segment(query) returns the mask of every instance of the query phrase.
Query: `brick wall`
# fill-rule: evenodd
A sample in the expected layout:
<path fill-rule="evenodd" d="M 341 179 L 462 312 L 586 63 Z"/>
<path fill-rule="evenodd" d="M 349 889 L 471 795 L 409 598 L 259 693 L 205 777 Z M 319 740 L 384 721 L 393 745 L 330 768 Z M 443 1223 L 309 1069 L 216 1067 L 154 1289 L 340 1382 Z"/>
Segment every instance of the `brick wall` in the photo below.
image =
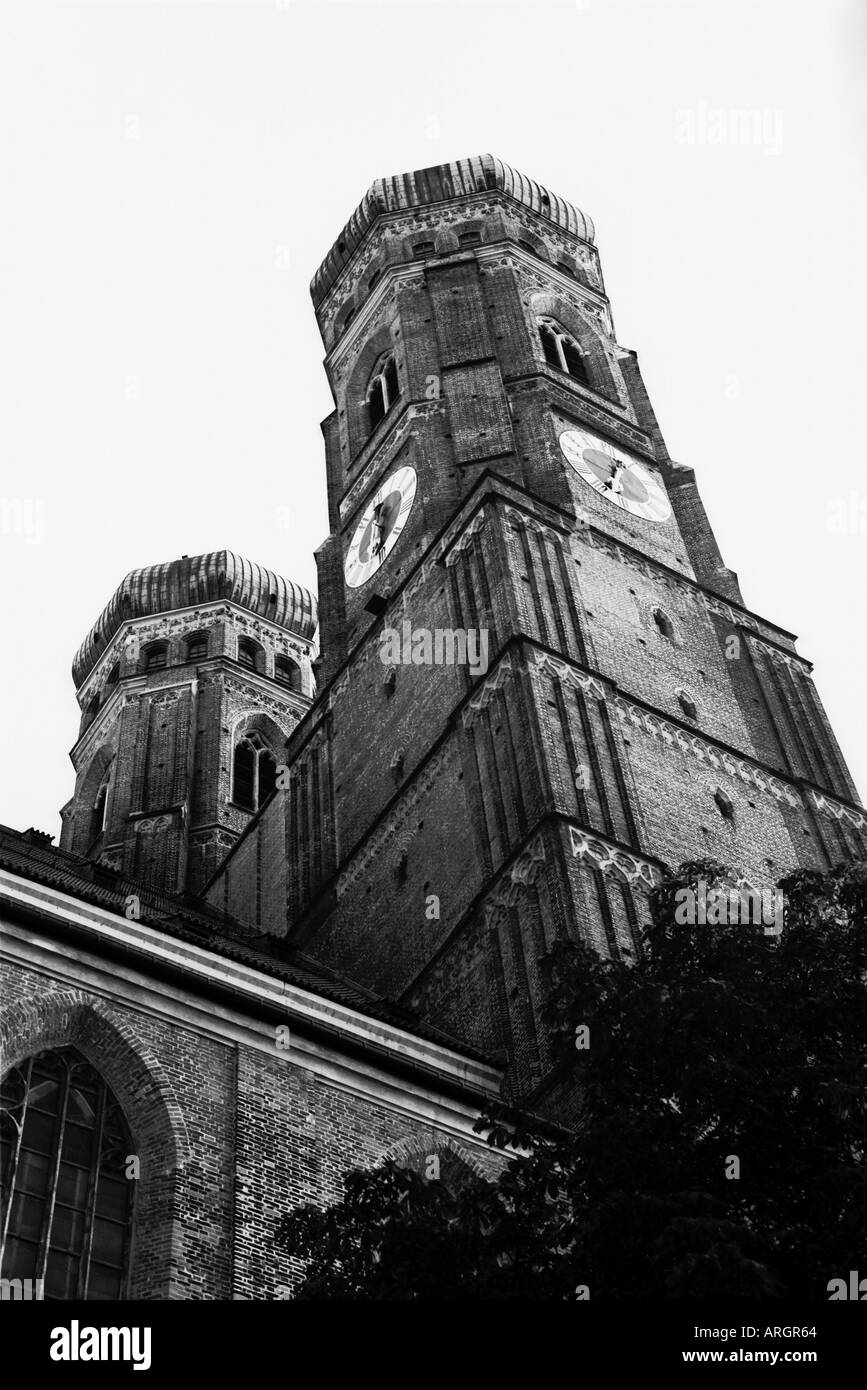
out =
<path fill-rule="evenodd" d="M 431 1122 L 431 1104 L 405 1090 L 399 1104 L 384 1101 L 374 1082 L 352 1090 L 313 1072 L 275 1045 L 252 1045 L 156 1015 L 147 1005 L 113 1001 L 70 978 L 54 979 L 17 962 L 3 964 L 3 1070 L 44 1048 L 76 1046 L 112 1087 L 130 1127 L 142 1167 L 136 1193 L 131 1298 L 274 1299 L 297 1278 L 298 1269 L 271 1246 L 277 1218 L 297 1202 L 329 1203 L 340 1195 L 342 1175 L 351 1168 L 373 1166 L 387 1156 L 448 1151 L 477 1172 L 494 1175 L 500 1162 L 475 1140 L 463 1145 Z"/>

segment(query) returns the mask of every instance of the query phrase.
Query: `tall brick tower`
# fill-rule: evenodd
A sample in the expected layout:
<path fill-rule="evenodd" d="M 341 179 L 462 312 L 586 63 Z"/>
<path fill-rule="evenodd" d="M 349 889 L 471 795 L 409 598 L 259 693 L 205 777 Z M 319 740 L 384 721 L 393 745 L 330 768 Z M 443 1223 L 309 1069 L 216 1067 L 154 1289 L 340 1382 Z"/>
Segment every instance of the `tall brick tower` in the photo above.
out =
<path fill-rule="evenodd" d="M 313 694 L 311 659 L 316 617 L 315 601 L 306 590 L 225 550 L 131 572 L 123 581 L 79 649 L 72 669 L 82 713 L 81 732 L 71 755 L 76 771 L 76 792 L 63 811 L 62 846 L 167 892 L 199 890 L 275 786 L 275 770 L 283 758 L 286 737 L 307 709 Z"/>
<path fill-rule="evenodd" d="M 579 937 L 616 956 L 635 956 L 649 890 L 667 866 L 707 854 L 729 863 L 762 887 L 797 865 L 827 866 L 864 848 L 866 820 L 795 638 L 745 607 L 735 575 L 723 564 L 690 469 L 670 459 L 632 352 L 617 343 L 590 220 L 562 199 L 488 155 L 379 181 L 363 199 L 313 279 L 312 292 L 336 408 L 323 424 L 331 534 L 318 553 L 321 621 L 320 697 L 290 740 L 291 786 L 250 829 L 260 852 L 249 854 L 245 892 L 232 865 L 210 885 L 213 901 L 246 902 L 250 926 L 283 933 L 372 988 L 388 991 L 468 1042 L 508 1054 L 510 1091 L 542 1102 L 551 1067 L 540 1018 L 539 960 L 557 936 Z M 419 664 L 385 658 L 384 633 L 487 632 L 488 669 L 430 662 L 419 638 Z M 282 886 L 267 914 L 254 887 L 277 875 Z"/>

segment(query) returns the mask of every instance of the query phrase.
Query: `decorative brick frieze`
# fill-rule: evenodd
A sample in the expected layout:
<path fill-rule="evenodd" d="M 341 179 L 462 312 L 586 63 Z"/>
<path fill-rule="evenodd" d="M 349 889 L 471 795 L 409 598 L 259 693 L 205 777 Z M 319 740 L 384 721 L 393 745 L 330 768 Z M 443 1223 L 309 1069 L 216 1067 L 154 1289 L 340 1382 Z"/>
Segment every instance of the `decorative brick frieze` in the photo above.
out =
<path fill-rule="evenodd" d="M 485 898 L 482 906 L 484 926 L 489 929 L 495 927 L 501 914 L 517 902 L 522 892 L 530 885 L 534 884 L 546 866 L 545 840 L 540 832 L 500 877 L 492 893 Z"/>
<path fill-rule="evenodd" d="M 573 825 L 569 827 L 569 840 L 573 857 L 589 862 L 602 873 L 618 875 L 631 884 L 643 887 L 650 890 L 662 882 L 663 872 L 658 866 L 639 856 L 607 841 L 596 834 L 581 827 Z"/>
<path fill-rule="evenodd" d="M 845 821 L 863 834 L 867 834 L 867 816 L 859 809 L 848 806 L 814 789 L 810 789 L 809 796 L 814 806 L 825 815 L 838 821 Z"/>

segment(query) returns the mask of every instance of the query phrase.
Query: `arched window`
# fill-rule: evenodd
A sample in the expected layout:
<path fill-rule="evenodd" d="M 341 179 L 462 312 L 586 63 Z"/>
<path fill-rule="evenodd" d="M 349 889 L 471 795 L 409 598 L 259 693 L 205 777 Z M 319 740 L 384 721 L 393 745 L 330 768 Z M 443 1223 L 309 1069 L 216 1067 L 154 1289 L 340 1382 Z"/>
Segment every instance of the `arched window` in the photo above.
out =
<path fill-rule="evenodd" d="M 590 383 L 582 352 L 577 342 L 552 318 L 544 318 L 539 320 L 539 331 L 546 363 L 551 366 L 586 384 Z"/>
<path fill-rule="evenodd" d="M 678 701 L 685 717 L 693 721 L 697 719 L 697 706 L 691 696 L 685 690 L 678 690 L 677 695 Z"/>
<path fill-rule="evenodd" d="M 274 661 L 274 675 L 276 680 L 282 684 L 286 685 L 292 690 L 300 693 L 302 686 L 302 674 L 299 665 L 290 658 L 277 655 Z"/>
<path fill-rule="evenodd" d="M 434 253 L 435 249 L 435 242 L 428 240 L 423 240 L 416 243 L 413 248 L 413 256 L 417 259 L 422 259 Z"/>
<path fill-rule="evenodd" d="M 238 659 L 241 664 L 253 670 L 262 671 L 264 663 L 264 654 L 262 648 L 253 640 L 242 636 L 238 641 Z"/>
<path fill-rule="evenodd" d="M 399 389 L 396 364 L 393 353 L 389 353 L 380 362 L 369 383 L 366 396 L 369 430 L 373 431 L 391 408 L 399 394 Z"/>
<path fill-rule="evenodd" d="M 162 669 L 167 666 L 168 654 L 168 644 L 164 642 L 154 642 L 145 647 L 143 655 L 143 665 L 146 672 Z"/>
<path fill-rule="evenodd" d="M 734 808 L 732 800 L 719 788 L 715 791 L 714 800 L 721 815 L 726 821 L 734 822 Z"/>
<path fill-rule="evenodd" d="M 452 1197 L 457 1197 L 461 1191 L 476 1184 L 478 1180 L 469 1165 L 449 1148 L 432 1142 L 428 1149 L 419 1147 L 394 1159 L 398 1167 L 414 1171 L 426 1180 L 439 1182 L 445 1187 Z"/>
<path fill-rule="evenodd" d="M 38 1054 L 7 1073 L 0 1087 L 0 1137 L 4 1218 L 1 1274 L 4 1279 L 44 1280 L 44 1298 L 56 1300 L 117 1300 L 125 1296 L 135 1183 L 127 1174 L 127 1163 L 136 1151 L 120 1106 L 102 1078 L 75 1049 L 65 1048 Z"/>
<path fill-rule="evenodd" d="M 251 732 L 241 738 L 235 748 L 233 770 L 233 791 L 232 798 L 236 805 L 253 812 L 258 810 L 276 786 L 277 763 L 274 755 L 257 732 Z"/>
<path fill-rule="evenodd" d="M 106 770 L 97 792 L 91 816 L 91 822 L 89 840 L 89 848 L 97 841 L 104 831 L 107 819 L 108 797 L 112 776 L 112 766 L 110 765 Z"/>
<path fill-rule="evenodd" d="M 106 685 L 111 686 L 117 684 L 119 680 L 119 672 L 120 668 L 118 662 L 116 662 L 111 669 L 106 679 Z"/>
<path fill-rule="evenodd" d="M 674 630 L 672 622 L 663 610 L 656 608 L 653 613 L 654 621 L 660 634 L 668 640 L 672 640 L 674 636 Z"/>
<path fill-rule="evenodd" d="M 458 239 L 460 247 L 464 247 L 479 244 L 481 241 L 481 232 L 475 228 L 467 231 L 460 233 Z"/>
<path fill-rule="evenodd" d="M 209 640 L 207 632 L 198 632 L 186 637 L 186 659 L 189 662 L 205 660 L 208 656 Z"/>

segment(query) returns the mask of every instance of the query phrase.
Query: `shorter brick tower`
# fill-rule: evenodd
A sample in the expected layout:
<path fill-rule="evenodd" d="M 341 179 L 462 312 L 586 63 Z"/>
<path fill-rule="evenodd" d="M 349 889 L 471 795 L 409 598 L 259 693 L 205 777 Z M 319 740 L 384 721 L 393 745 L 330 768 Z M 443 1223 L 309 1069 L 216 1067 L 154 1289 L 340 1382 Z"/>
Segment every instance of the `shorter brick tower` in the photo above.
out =
<path fill-rule="evenodd" d="M 198 892 L 273 789 L 286 738 L 314 697 L 313 640 L 317 622 L 315 599 L 307 590 L 226 550 L 133 571 L 124 579 L 81 646 L 72 668 L 82 715 L 80 735 L 70 755 L 76 771 L 75 794 L 63 810 L 62 847 L 91 858 L 165 892 Z"/>

